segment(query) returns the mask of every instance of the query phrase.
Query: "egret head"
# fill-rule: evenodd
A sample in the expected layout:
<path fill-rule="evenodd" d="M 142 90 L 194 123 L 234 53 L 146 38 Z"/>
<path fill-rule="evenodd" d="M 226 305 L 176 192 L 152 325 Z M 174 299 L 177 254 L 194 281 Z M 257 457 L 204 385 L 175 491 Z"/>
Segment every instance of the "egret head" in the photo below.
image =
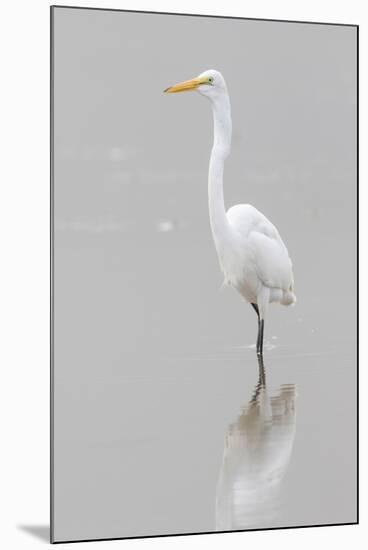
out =
<path fill-rule="evenodd" d="M 187 91 L 196 91 L 205 96 L 213 100 L 222 95 L 227 93 L 226 83 L 220 72 L 215 70 L 206 70 L 196 77 L 190 80 L 179 83 L 164 90 L 165 93 L 175 93 Z"/>

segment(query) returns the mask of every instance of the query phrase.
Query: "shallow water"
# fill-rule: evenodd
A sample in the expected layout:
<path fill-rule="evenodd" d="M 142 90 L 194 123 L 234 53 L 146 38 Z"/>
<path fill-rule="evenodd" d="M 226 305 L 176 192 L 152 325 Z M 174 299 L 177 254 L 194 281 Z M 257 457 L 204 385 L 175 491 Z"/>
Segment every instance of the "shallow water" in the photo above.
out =
<path fill-rule="evenodd" d="M 356 518 L 356 183 L 355 29 L 211 19 L 211 30 L 227 42 L 202 41 L 207 18 L 190 19 L 191 44 L 187 44 L 188 19 L 66 10 L 55 19 L 55 223 L 54 508 L 56 541 L 285 526 L 354 522 Z M 228 81 L 233 107 L 233 148 L 225 172 L 225 203 L 251 202 L 275 223 L 287 245 L 294 264 L 297 304 L 292 308 L 271 305 L 265 326 L 264 374 L 259 367 L 255 350 L 257 324 L 255 312 L 231 288 L 224 288 L 210 232 L 207 207 L 207 166 L 212 132 L 210 108 L 199 96 L 165 97 L 160 91 L 177 79 L 188 78 L 209 65 L 220 67 Z"/>
<path fill-rule="evenodd" d="M 56 301 L 55 329 L 56 333 L 55 385 L 56 391 L 55 442 L 55 481 L 59 531 L 74 539 L 334 523 L 354 521 L 356 517 L 356 364 L 353 326 L 327 319 L 320 315 L 322 301 L 304 300 L 302 293 L 295 308 L 271 307 L 267 322 L 264 358 L 266 382 L 259 388 L 259 367 L 254 347 L 257 326 L 255 312 L 230 289 L 219 292 L 215 285 L 220 273 L 207 271 L 209 279 L 202 284 L 199 277 L 186 277 L 186 292 L 176 294 L 182 271 L 177 247 L 172 248 L 171 276 L 166 280 L 153 262 L 150 271 L 143 269 L 147 257 L 137 257 L 134 273 L 119 267 L 120 250 L 114 246 L 117 237 L 102 236 L 98 248 L 88 247 L 86 238 L 74 235 L 67 248 L 58 248 L 61 264 L 72 266 L 68 287 L 70 294 Z M 169 250 L 159 235 L 151 240 L 160 243 L 155 252 L 156 265 Z M 56 268 L 56 286 L 61 270 Z M 63 271 L 62 285 L 68 275 Z M 62 232 L 57 239 L 68 238 Z"/>

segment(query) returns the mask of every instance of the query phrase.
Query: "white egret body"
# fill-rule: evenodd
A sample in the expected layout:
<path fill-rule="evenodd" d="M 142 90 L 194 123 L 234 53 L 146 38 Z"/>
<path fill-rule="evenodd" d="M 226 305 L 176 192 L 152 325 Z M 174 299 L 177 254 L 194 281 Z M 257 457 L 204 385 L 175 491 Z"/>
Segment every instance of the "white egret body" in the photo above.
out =
<path fill-rule="evenodd" d="M 165 90 L 168 93 L 196 90 L 210 100 L 212 106 L 214 123 L 214 141 L 210 159 L 208 185 L 210 223 L 214 241 L 225 282 L 234 287 L 257 312 L 259 324 L 257 344 L 257 353 L 263 354 L 263 332 L 264 320 L 269 302 L 277 302 L 287 306 L 297 301 L 293 289 L 293 278 L 292 265 L 287 249 L 274 225 L 260 212 L 250 204 L 241 204 L 233 206 L 226 213 L 223 192 L 223 174 L 225 161 L 230 152 L 232 127 L 230 100 L 224 78 L 218 71 L 209 70 L 200 74 L 197 78 L 180 83 Z"/>

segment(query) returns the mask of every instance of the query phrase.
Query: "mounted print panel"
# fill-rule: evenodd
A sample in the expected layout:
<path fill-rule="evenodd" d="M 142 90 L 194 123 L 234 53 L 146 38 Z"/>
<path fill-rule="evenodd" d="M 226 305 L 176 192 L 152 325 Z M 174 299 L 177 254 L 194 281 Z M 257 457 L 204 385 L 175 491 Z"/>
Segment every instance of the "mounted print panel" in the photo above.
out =
<path fill-rule="evenodd" d="M 52 340 L 51 537 L 54 542 L 357 523 L 357 30 L 355 26 L 53 7 L 51 12 L 52 140 Z"/>

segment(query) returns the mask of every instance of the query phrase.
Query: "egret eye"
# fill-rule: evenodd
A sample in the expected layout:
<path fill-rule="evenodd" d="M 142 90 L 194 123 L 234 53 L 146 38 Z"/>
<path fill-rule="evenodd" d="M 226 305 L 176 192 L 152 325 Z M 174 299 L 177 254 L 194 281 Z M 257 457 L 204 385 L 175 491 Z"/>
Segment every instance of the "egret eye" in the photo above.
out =
<path fill-rule="evenodd" d="M 208 80 L 209 83 L 213 83 L 213 79 L 214 81 L 213 77 L 209 77 Z"/>

